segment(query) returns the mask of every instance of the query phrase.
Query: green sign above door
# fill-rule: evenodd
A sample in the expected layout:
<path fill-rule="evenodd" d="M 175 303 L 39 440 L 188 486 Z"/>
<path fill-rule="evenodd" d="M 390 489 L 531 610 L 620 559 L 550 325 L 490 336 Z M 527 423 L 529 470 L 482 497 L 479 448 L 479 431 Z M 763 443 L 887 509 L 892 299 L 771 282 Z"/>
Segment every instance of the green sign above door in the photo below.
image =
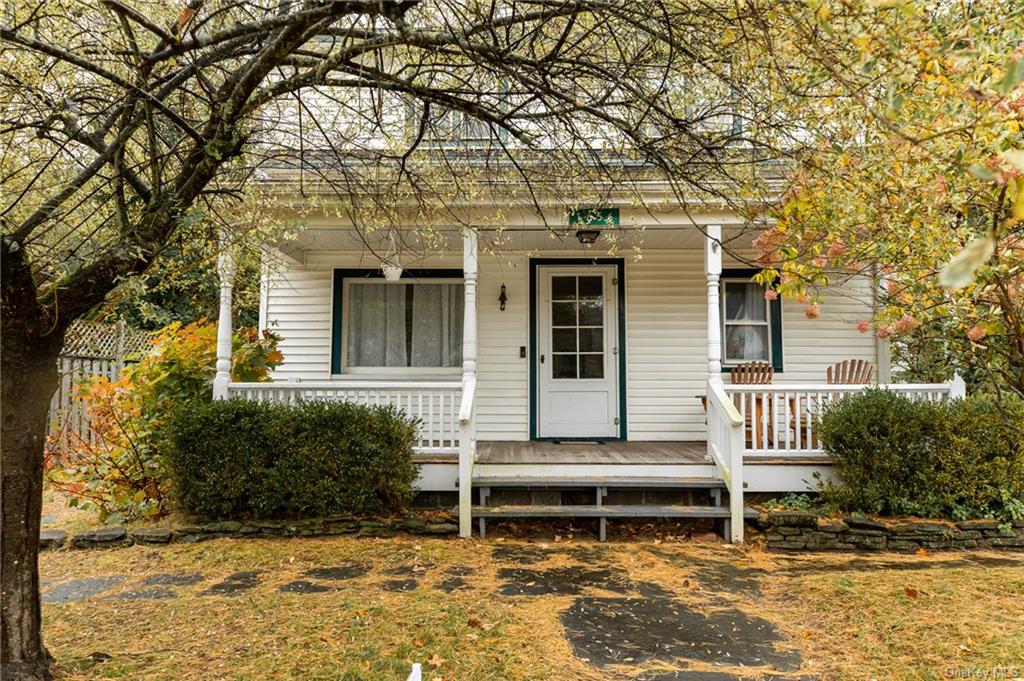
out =
<path fill-rule="evenodd" d="M 586 225 L 590 226 L 615 225 L 620 225 L 620 216 L 618 208 L 587 208 L 570 211 L 568 215 L 570 225 Z"/>

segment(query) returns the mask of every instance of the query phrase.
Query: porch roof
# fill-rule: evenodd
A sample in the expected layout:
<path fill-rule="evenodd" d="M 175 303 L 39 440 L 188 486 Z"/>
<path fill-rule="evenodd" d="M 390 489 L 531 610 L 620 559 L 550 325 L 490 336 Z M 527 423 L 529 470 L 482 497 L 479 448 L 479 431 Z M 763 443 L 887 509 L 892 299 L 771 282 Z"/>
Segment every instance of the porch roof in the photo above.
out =
<path fill-rule="evenodd" d="M 705 237 L 701 229 L 703 224 L 686 223 L 681 218 L 676 220 L 648 221 L 599 228 L 607 237 L 591 245 L 581 244 L 575 236 L 577 226 L 561 225 L 531 225 L 483 226 L 474 228 L 479 237 L 481 252 L 556 252 L 569 256 L 594 257 L 606 255 L 613 243 L 618 251 L 625 253 L 637 248 L 649 250 L 703 250 Z M 391 231 L 365 232 L 348 225 L 335 225 L 312 221 L 289 241 L 277 245 L 278 251 L 301 263 L 310 252 L 346 252 L 384 255 L 398 252 L 399 259 L 410 266 L 415 262 L 446 254 L 461 256 L 462 232 L 458 226 L 448 226 L 418 230 L 411 228 Z M 723 228 L 723 238 L 732 250 L 745 251 L 751 248 L 756 229 L 750 226 L 734 225 Z"/>

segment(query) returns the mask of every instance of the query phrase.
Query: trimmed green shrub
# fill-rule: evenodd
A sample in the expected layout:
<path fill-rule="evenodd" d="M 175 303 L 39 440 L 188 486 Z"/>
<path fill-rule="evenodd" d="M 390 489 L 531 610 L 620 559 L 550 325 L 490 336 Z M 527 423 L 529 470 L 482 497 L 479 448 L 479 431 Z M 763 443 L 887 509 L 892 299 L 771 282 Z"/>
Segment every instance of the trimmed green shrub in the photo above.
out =
<path fill-rule="evenodd" d="M 989 396 L 976 396 L 941 403 L 910 399 L 892 391 L 872 389 L 837 401 L 825 409 L 818 428 L 824 449 L 837 461 L 837 481 L 822 484 L 822 499 L 841 510 L 884 515 L 913 515 L 962 519 L 969 517 L 996 517 L 1006 519 L 1024 517 L 1024 402 L 1011 395 L 998 402 Z"/>
<path fill-rule="evenodd" d="M 170 445 L 165 462 L 172 478 L 175 502 L 182 510 L 208 518 L 297 518 L 349 513 L 381 513 L 399 510 L 411 501 L 417 470 L 412 458 L 417 422 L 395 407 L 370 407 L 344 402 L 311 401 L 288 405 L 233 400 L 194 405 L 175 414 L 168 431 Z"/>
<path fill-rule="evenodd" d="M 51 436 L 47 449 L 46 476 L 50 484 L 70 495 L 70 505 L 85 509 L 96 507 L 102 520 L 112 523 L 139 518 L 153 518 L 167 513 L 168 481 L 160 459 L 166 446 L 164 438 L 167 422 L 182 405 L 211 401 L 216 367 L 216 325 L 202 320 L 186 325 L 175 322 L 151 335 L 150 350 L 124 368 L 116 382 L 104 376 L 94 376 L 75 388 L 77 400 L 88 409 L 90 435 L 67 428 Z M 237 329 L 232 340 L 232 380 L 252 382 L 269 380 L 269 372 L 284 360 L 277 346 L 280 337 L 268 331 L 261 336 L 255 328 Z"/>

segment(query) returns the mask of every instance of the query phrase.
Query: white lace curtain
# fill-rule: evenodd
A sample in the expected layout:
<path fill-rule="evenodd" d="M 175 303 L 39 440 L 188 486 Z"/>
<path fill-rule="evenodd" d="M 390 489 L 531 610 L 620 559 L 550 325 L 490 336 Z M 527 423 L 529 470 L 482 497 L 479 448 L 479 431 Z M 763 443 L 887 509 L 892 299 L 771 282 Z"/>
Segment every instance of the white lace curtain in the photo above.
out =
<path fill-rule="evenodd" d="M 758 284 L 739 282 L 726 282 L 724 286 L 725 361 L 768 361 L 769 355 L 767 308 L 762 289 Z"/>
<path fill-rule="evenodd" d="M 346 320 L 346 365 L 350 367 L 428 367 L 441 368 L 462 366 L 463 285 L 454 283 L 360 283 L 350 283 L 347 289 Z"/>

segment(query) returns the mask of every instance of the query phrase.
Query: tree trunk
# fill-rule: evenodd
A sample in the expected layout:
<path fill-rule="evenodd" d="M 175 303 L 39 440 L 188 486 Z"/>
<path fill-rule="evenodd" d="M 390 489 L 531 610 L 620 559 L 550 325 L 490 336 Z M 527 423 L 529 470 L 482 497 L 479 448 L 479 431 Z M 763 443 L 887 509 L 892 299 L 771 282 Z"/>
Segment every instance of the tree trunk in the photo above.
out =
<path fill-rule="evenodd" d="M 39 536 L 42 505 L 43 459 L 49 403 L 58 385 L 57 357 L 61 344 L 54 338 L 28 341 L 8 335 L 10 318 L 5 315 L 0 392 L 0 409 L 2 416 L 0 435 L 2 530 L 0 541 L 0 601 L 0 677 L 6 680 L 49 679 L 50 655 L 42 643 L 38 563 Z"/>
<path fill-rule="evenodd" d="M 25 249 L 4 237 L 0 242 L 0 308 L 3 330 L 0 334 L 0 472 L 0 600 L 0 676 L 4 679 L 49 679 L 50 657 L 42 642 L 38 565 L 39 536 L 42 505 L 43 460 L 49 403 L 58 385 L 57 359 L 63 345 L 67 323 L 49 314 L 38 303 L 36 286 Z"/>

